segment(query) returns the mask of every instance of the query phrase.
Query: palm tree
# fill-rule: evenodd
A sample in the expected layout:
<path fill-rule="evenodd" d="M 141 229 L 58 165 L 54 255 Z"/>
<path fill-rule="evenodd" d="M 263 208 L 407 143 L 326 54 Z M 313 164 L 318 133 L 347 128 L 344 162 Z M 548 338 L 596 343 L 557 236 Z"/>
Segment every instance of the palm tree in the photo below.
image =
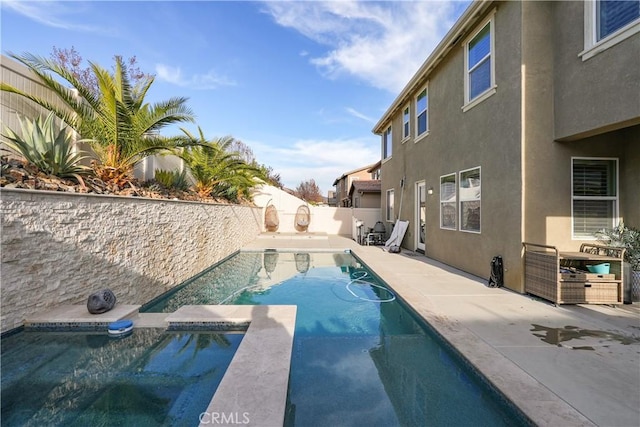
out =
<path fill-rule="evenodd" d="M 204 135 L 202 129 L 198 126 L 198 137 L 195 136 L 185 129 L 181 128 L 183 133 L 181 145 L 189 148 L 175 150 L 174 154 L 181 158 L 188 167 L 196 183 L 195 187 L 199 194 L 204 197 L 210 196 L 223 198 L 233 201 L 241 199 L 250 199 L 250 190 L 261 182 L 255 179 L 264 179 L 262 171 L 258 168 L 245 162 L 238 152 L 229 151 L 235 140 L 229 136 L 207 140 Z"/>
<path fill-rule="evenodd" d="M 96 78 L 98 85 L 98 94 L 78 80 L 71 71 L 50 60 L 30 54 L 20 56 L 11 54 L 13 58 L 25 65 L 40 78 L 43 84 L 57 95 L 63 103 L 62 107 L 46 100 L 20 90 L 3 82 L 0 85 L 1 90 L 18 94 L 51 111 L 73 129 L 84 139 L 89 140 L 99 160 L 98 173 L 105 180 L 114 180 L 120 185 L 128 181 L 134 165 L 146 156 L 181 146 L 183 139 L 169 138 L 162 137 L 159 132 L 164 126 L 180 122 L 193 122 L 194 118 L 191 110 L 186 106 L 187 98 L 177 97 L 151 105 L 143 101 L 154 80 L 154 76 L 146 76 L 136 84 L 132 85 L 121 57 L 115 57 L 115 69 L 112 73 L 96 64 L 90 62 L 90 67 Z M 56 79 L 55 74 L 70 84 L 76 90 L 71 90 Z"/>

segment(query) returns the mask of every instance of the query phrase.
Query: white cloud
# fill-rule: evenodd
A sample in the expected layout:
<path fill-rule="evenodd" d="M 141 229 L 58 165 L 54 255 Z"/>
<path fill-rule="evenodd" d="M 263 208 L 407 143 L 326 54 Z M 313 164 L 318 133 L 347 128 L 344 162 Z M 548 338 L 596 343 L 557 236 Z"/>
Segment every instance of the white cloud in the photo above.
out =
<path fill-rule="evenodd" d="M 222 86 L 234 86 L 236 82 L 224 76 L 218 75 L 214 70 L 210 70 L 207 74 L 195 74 L 189 77 L 184 76 L 180 67 L 174 67 L 163 64 L 156 64 L 155 69 L 157 78 L 178 86 L 199 90 L 208 90 L 215 89 Z"/>
<path fill-rule="evenodd" d="M 350 107 L 347 107 L 346 110 L 348 113 L 355 117 L 374 124 L 376 123 L 376 120 Z"/>
<path fill-rule="evenodd" d="M 9 0 L 2 0 L 0 3 L 3 9 L 7 9 L 47 26 L 68 30 L 84 32 L 105 33 L 114 33 L 113 29 L 89 25 L 85 23 L 74 23 L 71 16 L 83 14 L 83 16 L 80 20 L 86 20 L 86 9 L 84 4 L 76 2 L 50 1 L 31 1 Z"/>
<path fill-rule="evenodd" d="M 333 181 L 346 172 L 378 162 L 380 155 L 380 150 L 377 137 L 365 138 L 330 140 L 299 140 L 288 146 L 276 146 L 262 142 L 250 141 L 245 141 L 252 149 L 259 163 L 272 167 L 274 171 L 280 175 L 284 185 L 291 188 L 297 187 L 301 182 L 314 179 L 324 195 L 333 188 Z"/>
<path fill-rule="evenodd" d="M 265 4 L 266 10 L 279 25 L 294 29 L 311 39 L 330 48 L 323 56 L 310 59 L 328 78 L 336 78 L 342 75 L 353 75 L 376 87 L 395 93 L 400 91 L 454 23 L 466 3 L 451 1 L 407 1 L 389 2 L 345 1 L 306 1 L 302 2 L 269 2 Z"/>

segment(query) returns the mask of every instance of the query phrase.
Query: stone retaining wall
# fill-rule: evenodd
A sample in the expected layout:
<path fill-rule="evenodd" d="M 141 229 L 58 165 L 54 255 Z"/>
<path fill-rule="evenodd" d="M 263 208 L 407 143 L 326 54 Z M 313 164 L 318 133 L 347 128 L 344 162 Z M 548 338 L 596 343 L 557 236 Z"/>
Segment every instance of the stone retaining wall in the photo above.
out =
<path fill-rule="evenodd" d="M 143 304 L 236 251 L 254 239 L 262 230 L 261 209 L 243 206 L 91 195 L 2 189 L 0 193 L 1 227 L 1 268 L 0 272 L 1 328 L 2 332 L 21 326 L 26 317 L 60 304 L 85 304 L 89 294 L 106 287 L 113 290 L 120 304 Z"/>

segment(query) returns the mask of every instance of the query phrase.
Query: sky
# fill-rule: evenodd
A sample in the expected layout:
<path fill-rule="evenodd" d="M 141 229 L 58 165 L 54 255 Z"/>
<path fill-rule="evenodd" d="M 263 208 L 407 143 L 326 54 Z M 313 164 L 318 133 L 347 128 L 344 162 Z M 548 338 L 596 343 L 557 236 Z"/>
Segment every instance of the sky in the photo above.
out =
<path fill-rule="evenodd" d="M 467 1 L 247 1 L 63 1 L 0 0 L 0 48 L 3 55 L 29 53 L 49 58 L 54 49 L 75 49 L 84 58 L 111 70 L 114 55 L 136 58 L 140 70 L 156 76 L 147 97 L 148 101 L 155 102 L 175 97 L 186 97 L 197 121 L 180 125 L 196 135 L 198 125 L 208 139 L 231 135 L 250 147 L 258 163 L 271 167 L 285 186 L 294 189 L 303 181 L 315 180 L 324 195 L 333 188 L 333 182 L 346 172 L 380 161 L 380 136 L 372 134 L 372 128 L 468 5 Z M 176 126 L 163 132 L 167 136 L 181 133 Z"/>

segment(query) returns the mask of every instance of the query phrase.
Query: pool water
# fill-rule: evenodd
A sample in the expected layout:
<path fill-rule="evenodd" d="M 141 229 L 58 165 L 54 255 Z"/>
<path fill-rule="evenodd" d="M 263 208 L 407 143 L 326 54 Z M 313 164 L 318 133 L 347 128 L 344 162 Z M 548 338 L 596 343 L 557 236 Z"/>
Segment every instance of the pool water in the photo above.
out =
<path fill-rule="evenodd" d="M 128 337 L 114 338 L 105 333 L 57 332 L 22 332 L 2 339 L 1 426 L 191 426 L 198 425 L 200 413 L 205 411 L 244 334 L 194 333 L 172 333 L 150 328 L 136 329 Z"/>
<path fill-rule="evenodd" d="M 206 272 L 167 295 L 142 309 L 151 312 L 173 311 L 183 304 L 294 304 L 298 306 L 285 426 L 508 426 L 525 425 L 524 418 L 494 392 L 472 371 L 380 281 L 350 253 L 302 253 L 270 252 L 263 253 L 242 252 Z"/>

